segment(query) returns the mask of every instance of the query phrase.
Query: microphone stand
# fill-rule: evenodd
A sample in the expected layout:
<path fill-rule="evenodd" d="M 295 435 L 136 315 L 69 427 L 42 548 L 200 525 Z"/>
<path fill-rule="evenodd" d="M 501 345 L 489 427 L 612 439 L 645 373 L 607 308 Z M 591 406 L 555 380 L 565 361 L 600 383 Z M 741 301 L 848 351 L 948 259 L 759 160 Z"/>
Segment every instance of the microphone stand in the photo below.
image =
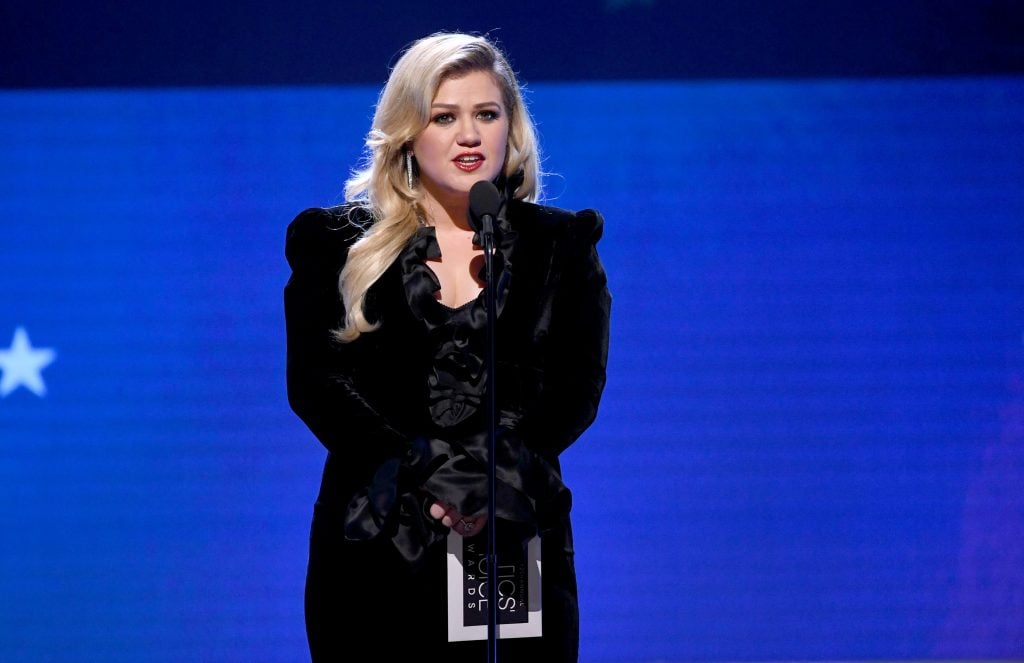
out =
<path fill-rule="evenodd" d="M 486 382 L 487 404 L 486 410 L 488 449 L 488 514 L 489 522 L 486 548 L 488 627 L 487 662 L 498 663 L 498 589 L 497 576 L 498 570 L 496 528 L 496 501 L 495 497 L 496 471 L 496 401 L 495 397 L 496 339 L 495 283 L 493 269 L 494 239 L 494 217 L 489 214 L 484 214 L 482 220 L 486 280 L 487 344 L 486 363 L 487 377 Z"/>
<path fill-rule="evenodd" d="M 487 340 L 486 365 L 486 408 L 488 463 L 487 489 L 488 497 L 488 519 L 485 566 L 487 570 L 486 588 L 488 612 L 487 647 L 487 663 L 498 663 L 498 570 L 496 526 L 496 422 L 497 414 L 496 397 L 496 289 L 493 260 L 495 249 L 494 243 L 495 217 L 502 217 L 501 195 L 493 182 L 482 180 L 474 184 L 469 193 L 470 223 L 480 230 L 484 252 L 486 282 L 485 289 Z"/>

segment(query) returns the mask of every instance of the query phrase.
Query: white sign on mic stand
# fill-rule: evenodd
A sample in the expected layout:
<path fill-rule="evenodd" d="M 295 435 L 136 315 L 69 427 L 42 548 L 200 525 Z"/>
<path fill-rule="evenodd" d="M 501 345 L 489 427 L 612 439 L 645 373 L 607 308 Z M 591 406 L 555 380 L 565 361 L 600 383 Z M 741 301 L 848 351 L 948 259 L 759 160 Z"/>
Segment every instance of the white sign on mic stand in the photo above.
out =
<path fill-rule="evenodd" d="M 486 592 L 487 578 L 485 540 L 483 536 L 465 537 L 450 531 L 447 540 L 448 641 L 484 640 L 488 638 L 488 609 Z M 497 584 L 498 590 L 498 638 L 538 637 L 542 635 L 541 587 L 541 548 L 539 536 L 534 536 L 517 556 L 515 549 L 499 555 Z"/>

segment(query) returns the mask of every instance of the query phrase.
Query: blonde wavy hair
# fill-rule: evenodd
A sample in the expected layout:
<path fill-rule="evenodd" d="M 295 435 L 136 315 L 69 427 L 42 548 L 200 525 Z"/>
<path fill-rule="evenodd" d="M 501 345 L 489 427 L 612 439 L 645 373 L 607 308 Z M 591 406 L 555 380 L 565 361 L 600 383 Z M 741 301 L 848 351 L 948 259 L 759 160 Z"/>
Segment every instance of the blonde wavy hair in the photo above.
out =
<path fill-rule="evenodd" d="M 395 64 L 377 102 L 371 128 L 365 140 L 366 154 L 362 168 L 354 171 L 345 184 L 345 198 L 370 212 L 373 221 L 349 250 L 347 259 L 339 277 L 339 288 L 346 312 L 342 328 L 335 331 L 334 336 L 339 342 L 349 342 L 379 327 L 379 322 L 370 322 L 366 317 L 364 307 L 367 292 L 399 254 L 417 229 L 421 192 L 407 183 L 404 160 L 406 146 L 429 124 L 431 105 L 441 82 L 477 71 L 490 71 L 501 90 L 510 125 L 503 174 L 508 179 L 518 172 L 523 180 L 511 195 L 515 199 L 534 201 L 540 194 L 540 158 L 534 125 L 526 107 L 515 74 L 501 50 L 485 37 L 459 33 L 437 33 L 412 43 Z"/>

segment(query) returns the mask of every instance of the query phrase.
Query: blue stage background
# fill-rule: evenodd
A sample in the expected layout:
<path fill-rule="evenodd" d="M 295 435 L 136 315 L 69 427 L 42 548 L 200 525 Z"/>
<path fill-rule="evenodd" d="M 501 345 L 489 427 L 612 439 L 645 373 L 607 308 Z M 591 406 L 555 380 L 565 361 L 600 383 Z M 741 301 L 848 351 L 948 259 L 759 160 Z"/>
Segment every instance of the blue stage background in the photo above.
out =
<path fill-rule="evenodd" d="M 564 457 L 566 480 L 574 492 L 584 662 L 1024 658 L 1024 80 L 1020 76 L 875 80 L 537 83 L 528 92 L 546 150 L 548 203 L 574 209 L 596 206 L 608 219 L 602 250 L 614 299 L 609 381 L 598 421 Z M 292 661 L 306 657 L 301 604 L 308 524 L 324 451 L 288 408 L 284 386 L 284 228 L 305 207 L 340 202 L 341 183 L 358 156 L 378 87 L 0 91 L 0 362 L 7 380 L 33 356 L 17 338 L 55 354 L 38 372 L 46 391 L 16 383 L 0 400 L 0 659 L 4 661 Z"/>

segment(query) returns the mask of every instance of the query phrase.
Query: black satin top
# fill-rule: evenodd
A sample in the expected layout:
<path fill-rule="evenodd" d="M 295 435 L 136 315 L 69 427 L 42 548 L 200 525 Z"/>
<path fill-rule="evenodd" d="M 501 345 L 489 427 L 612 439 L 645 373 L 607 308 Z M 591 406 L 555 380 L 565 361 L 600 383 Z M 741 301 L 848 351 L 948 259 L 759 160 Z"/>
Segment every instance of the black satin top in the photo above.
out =
<path fill-rule="evenodd" d="M 441 284 L 427 262 L 441 257 L 434 227 L 420 227 L 397 259 L 408 304 L 415 317 L 424 325 L 432 355 L 427 381 L 430 429 L 410 440 L 404 456 L 382 464 L 367 489 L 358 493 L 349 505 L 345 517 L 345 537 L 351 540 L 367 540 L 387 535 L 400 553 L 413 566 L 423 561 L 427 548 L 444 540 L 449 530 L 427 513 L 435 499 L 449 503 L 461 514 L 476 515 L 486 510 L 487 503 L 486 364 L 486 304 L 483 290 L 475 299 L 457 308 L 447 307 L 436 298 Z M 559 527 L 568 517 L 571 497 L 557 470 L 501 425 L 496 440 L 496 499 L 498 528 L 503 539 L 518 538 L 522 543 L 539 532 Z M 493 270 L 497 277 L 495 300 L 499 320 L 513 281 L 513 257 L 517 234 L 501 213 L 497 221 Z M 480 246 L 480 237 L 474 234 L 473 243 Z"/>

